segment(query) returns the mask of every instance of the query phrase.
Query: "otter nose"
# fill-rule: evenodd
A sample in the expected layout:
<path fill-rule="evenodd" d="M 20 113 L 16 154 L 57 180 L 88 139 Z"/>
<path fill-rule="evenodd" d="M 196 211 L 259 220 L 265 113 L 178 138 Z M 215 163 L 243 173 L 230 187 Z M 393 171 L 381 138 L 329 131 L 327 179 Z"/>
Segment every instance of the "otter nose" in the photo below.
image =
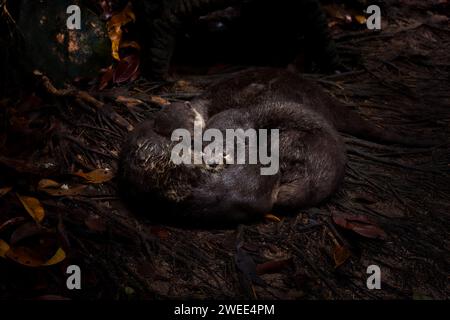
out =
<path fill-rule="evenodd" d="M 220 161 L 217 159 L 207 159 L 206 162 L 207 166 L 214 169 L 215 168 L 220 164 Z"/>

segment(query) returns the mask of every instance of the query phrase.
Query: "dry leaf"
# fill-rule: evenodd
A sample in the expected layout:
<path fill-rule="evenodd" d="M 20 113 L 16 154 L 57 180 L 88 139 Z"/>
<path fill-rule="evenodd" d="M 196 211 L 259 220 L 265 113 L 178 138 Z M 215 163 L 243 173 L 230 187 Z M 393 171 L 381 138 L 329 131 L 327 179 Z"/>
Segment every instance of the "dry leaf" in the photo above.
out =
<path fill-rule="evenodd" d="M 341 227 L 346 229 L 351 230 L 365 237 L 370 238 L 386 239 L 387 237 L 386 233 L 380 228 L 372 221 L 365 216 L 361 215 L 354 215 L 338 214 L 340 215 L 333 214 L 332 218 L 335 223 Z"/>
<path fill-rule="evenodd" d="M 128 108 L 132 108 L 140 105 L 144 103 L 143 101 L 135 98 L 128 97 L 122 96 L 118 96 L 116 99 L 117 102 L 122 103 L 128 107 Z"/>
<path fill-rule="evenodd" d="M 0 197 L 4 196 L 5 195 L 11 191 L 12 189 L 12 187 L 3 187 L 5 188 L 0 188 Z"/>
<path fill-rule="evenodd" d="M 45 216 L 45 212 L 39 200 L 35 198 L 26 196 L 21 196 L 18 194 L 16 194 L 22 204 L 27 211 L 35 221 L 39 223 L 43 220 Z"/>
<path fill-rule="evenodd" d="M 10 250 L 10 247 L 4 240 L 0 239 L 0 257 L 6 257 L 6 253 Z"/>
<path fill-rule="evenodd" d="M 136 80 L 139 76 L 140 57 L 136 54 L 132 54 L 127 56 L 121 60 L 117 65 L 114 71 L 112 81 L 116 84 L 120 84 L 132 80 L 130 81 Z"/>
<path fill-rule="evenodd" d="M 97 169 L 88 173 L 84 173 L 81 169 L 73 174 L 75 175 L 85 179 L 88 182 L 94 184 L 99 184 L 110 181 L 110 180 L 114 178 L 114 174 L 112 170 L 108 169 Z"/>
<path fill-rule="evenodd" d="M 258 264 L 256 267 L 257 274 L 262 275 L 262 274 L 273 273 L 278 273 L 292 264 L 292 258 L 289 258 L 289 259 L 269 261 L 261 264 Z"/>
<path fill-rule="evenodd" d="M 40 189 L 38 190 L 44 192 L 49 195 L 57 197 L 64 196 L 74 196 L 83 194 L 83 191 L 88 187 L 85 185 L 78 185 L 71 187 L 70 187 L 66 185 L 62 185 L 58 188 L 46 188 Z"/>
<path fill-rule="evenodd" d="M 36 256 L 29 248 L 24 247 L 20 247 L 14 248 L 10 247 L 8 251 L 6 252 L 4 257 L 6 257 L 22 265 L 33 267 L 49 266 L 54 265 L 62 261 L 66 258 L 66 254 L 62 248 L 59 248 L 56 252 L 51 258 L 46 261 L 44 261 Z M 1 247 L 1 240 L 0 245 Z"/>
<path fill-rule="evenodd" d="M 333 256 L 334 258 L 335 264 L 335 268 L 337 268 L 347 261 L 350 258 L 351 254 L 347 247 L 337 244 L 335 247 Z"/>
<path fill-rule="evenodd" d="M 366 24 L 367 20 L 365 16 L 359 15 L 355 15 L 355 20 L 360 24 Z"/>
<path fill-rule="evenodd" d="M 56 188 L 59 188 L 61 184 L 53 180 L 47 179 L 42 179 L 38 184 L 38 189 Z"/>
<path fill-rule="evenodd" d="M 281 222 L 281 219 L 278 217 L 272 214 L 266 214 L 265 216 L 264 214 L 264 219 L 265 217 L 266 221 L 271 222 Z"/>
<path fill-rule="evenodd" d="M 119 51 L 123 31 L 122 30 L 122 26 L 126 25 L 127 23 L 135 21 L 135 15 L 132 10 L 131 2 L 129 2 L 124 9 L 120 12 L 116 14 L 111 17 L 107 24 L 108 32 L 109 37 L 112 43 L 112 55 L 115 60 L 120 60 Z"/>
<path fill-rule="evenodd" d="M 17 263 L 31 267 L 40 267 L 44 263 L 41 259 L 37 258 L 35 254 L 29 248 L 23 247 L 19 247 L 15 248 L 10 248 L 6 254 L 6 257 L 16 262 Z"/>
<path fill-rule="evenodd" d="M 66 257 L 66 255 L 65 251 L 61 248 L 59 248 L 56 252 L 53 257 L 52 257 L 43 264 L 43 266 L 49 266 L 57 264 L 63 261 Z"/>

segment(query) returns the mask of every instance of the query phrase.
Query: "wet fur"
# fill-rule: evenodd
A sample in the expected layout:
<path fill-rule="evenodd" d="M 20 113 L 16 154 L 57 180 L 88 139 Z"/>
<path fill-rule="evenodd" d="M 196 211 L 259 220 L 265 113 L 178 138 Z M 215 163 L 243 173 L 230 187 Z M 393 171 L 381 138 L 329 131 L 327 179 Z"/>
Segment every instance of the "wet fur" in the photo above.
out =
<path fill-rule="evenodd" d="M 294 212 L 299 209 L 319 204 L 335 193 L 343 179 L 347 160 L 345 146 L 338 132 L 341 131 L 377 140 L 401 142 L 402 138 L 372 125 L 358 116 L 355 112 L 335 101 L 314 83 L 288 71 L 266 68 L 262 68 L 240 73 L 211 87 L 204 95 L 188 103 L 179 103 L 168 107 L 157 113 L 155 118 L 144 122 L 131 134 L 123 148 L 121 163 L 121 183 L 129 199 L 156 218 L 163 216 L 172 221 L 222 225 L 246 222 L 259 218 L 270 212 Z M 206 165 L 174 165 L 170 160 L 170 151 L 175 143 L 170 141 L 172 130 L 179 128 L 192 129 L 199 116 L 204 120 L 205 128 L 228 129 L 280 129 L 280 171 L 274 176 L 261 176 L 260 165 L 224 165 L 218 168 L 210 168 Z M 151 214 L 149 207 L 162 205 L 164 209 L 153 209 Z"/>

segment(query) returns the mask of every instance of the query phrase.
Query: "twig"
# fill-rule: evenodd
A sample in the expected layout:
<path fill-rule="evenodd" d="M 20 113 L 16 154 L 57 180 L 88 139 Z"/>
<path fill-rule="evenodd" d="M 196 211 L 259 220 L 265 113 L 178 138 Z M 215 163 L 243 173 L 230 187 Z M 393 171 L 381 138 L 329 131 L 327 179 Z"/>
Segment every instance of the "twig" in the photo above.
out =
<path fill-rule="evenodd" d="M 39 71 L 35 69 L 34 75 L 40 78 L 42 84 L 48 93 L 60 97 L 71 97 L 82 101 L 98 110 L 102 110 L 106 108 L 106 104 L 98 100 L 85 91 L 78 90 L 70 87 L 65 89 L 57 89 L 52 83 L 49 78 Z M 124 126 L 129 131 L 133 130 L 133 126 L 126 120 L 118 114 L 112 110 L 107 114 L 113 121 L 120 125 Z"/>

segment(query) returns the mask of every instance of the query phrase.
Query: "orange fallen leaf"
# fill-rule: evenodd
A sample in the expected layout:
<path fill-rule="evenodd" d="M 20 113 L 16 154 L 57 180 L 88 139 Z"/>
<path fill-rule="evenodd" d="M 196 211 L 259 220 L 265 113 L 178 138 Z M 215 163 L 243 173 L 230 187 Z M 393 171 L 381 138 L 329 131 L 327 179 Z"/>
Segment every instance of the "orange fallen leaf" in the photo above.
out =
<path fill-rule="evenodd" d="M 10 250 L 10 247 L 4 240 L 0 239 L 0 257 L 6 257 L 6 253 Z"/>
<path fill-rule="evenodd" d="M 46 260 L 39 257 L 37 255 L 34 251 L 29 248 L 25 247 L 11 247 L 8 243 L 1 239 L 0 240 L 0 257 L 9 259 L 17 263 L 31 267 L 50 266 L 57 264 L 63 261 L 66 257 L 66 253 L 62 248 L 58 248 L 54 255 L 50 258 Z"/>
<path fill-rule="evenodd" d="M 107 24 L 108 34 L 110 39 L 112 43 L 112 55 L 115 60 L 120 60 L 119 51 L 120 45 L 122 38 L 122 26 L 123 26 L 130 22 L 134 22 L 136 19 L 134 12 L 132 10 L 132 5 L 129 1 L 125 8 L 120 12 L 114 15 L 110 19 Z"/>
<path fill-rule="evenodd" d="M 38 185 L 38 189 L 56 188 L 59 188 L 61 184 L 53 180 L 47 179 L 43 179 L 39 181 Z"/>
<path fill-rule="evenodd" d="M 355 20 L 360 24 L 366 24 L 367 20 L 365 16 L 359 15 L 355 15 Z"/>
<path fill-rule="evenodd" d="M 5 195 L 11 191 L 12 189 L 12 187 L 3 187 L 5 188 L 0 188 L 0 197 L 4 196 Z"/>
<path fill-rule="evenodd" d="M 11 248 L 7 251 L 5 256 L 11 260 L 15 261 L 17 263 L 31 267 L 37 267 L 41 266 L 44 262 L 38 258 L 33 253 L 29 248 L 23 247 L 18 247 L 16 248 Z"/>
<path fill-rule="evenodd" d="M 281 220 L 280 218 L 272 214 L 267 214 L 265 216 L 264 214 L 264 218 L 268 221 L 275 222 L 280 222 Z"/>
<path fill-rule="evenodd" d="M 66 254 L 64 250 L 62 248 L 58 248 L 58 249 L 54 255 L 53 257 L 52 257 L 43 264 L 43 266 L 49 266 L 57 264 L 61 262 L 66 258 Z"/>
<path fill-rule="evenodd" d="M 90 183 L 95 184 L 99 184 L 110 181 L 110 180 L 114 178 L 114 174 L 112 170 L 108 169 L 97 169 L 85 174 L 81 169 L 73 174 L 75 175 L 83 178 Z"/>
<path fill-rule="evenodd" d="M 21 196 L 18 194 L 16 194 L 18 198 L 26 210 L 36 222 L 40 223 L 44 218 L 45 216 L 45 212 L 39 200 L 35 198 L 26 196 Z"/>
<path fill-rule="evenodd" d="M 335 264 L 335 268 L 337 268 L 343 264 L 350 258 L 351 254 L 347 247 L 337 244 L 335 247 L 333 256 L 334 258 Z"/>
<path fill-rule="evenodd" d="M 128 107 L 131 108 L 138 106 L 144 103 L 143 101 L 135 98 L 122 96 L 118 96 L 116 99 L 116 101 L 122 103 Z"/>

